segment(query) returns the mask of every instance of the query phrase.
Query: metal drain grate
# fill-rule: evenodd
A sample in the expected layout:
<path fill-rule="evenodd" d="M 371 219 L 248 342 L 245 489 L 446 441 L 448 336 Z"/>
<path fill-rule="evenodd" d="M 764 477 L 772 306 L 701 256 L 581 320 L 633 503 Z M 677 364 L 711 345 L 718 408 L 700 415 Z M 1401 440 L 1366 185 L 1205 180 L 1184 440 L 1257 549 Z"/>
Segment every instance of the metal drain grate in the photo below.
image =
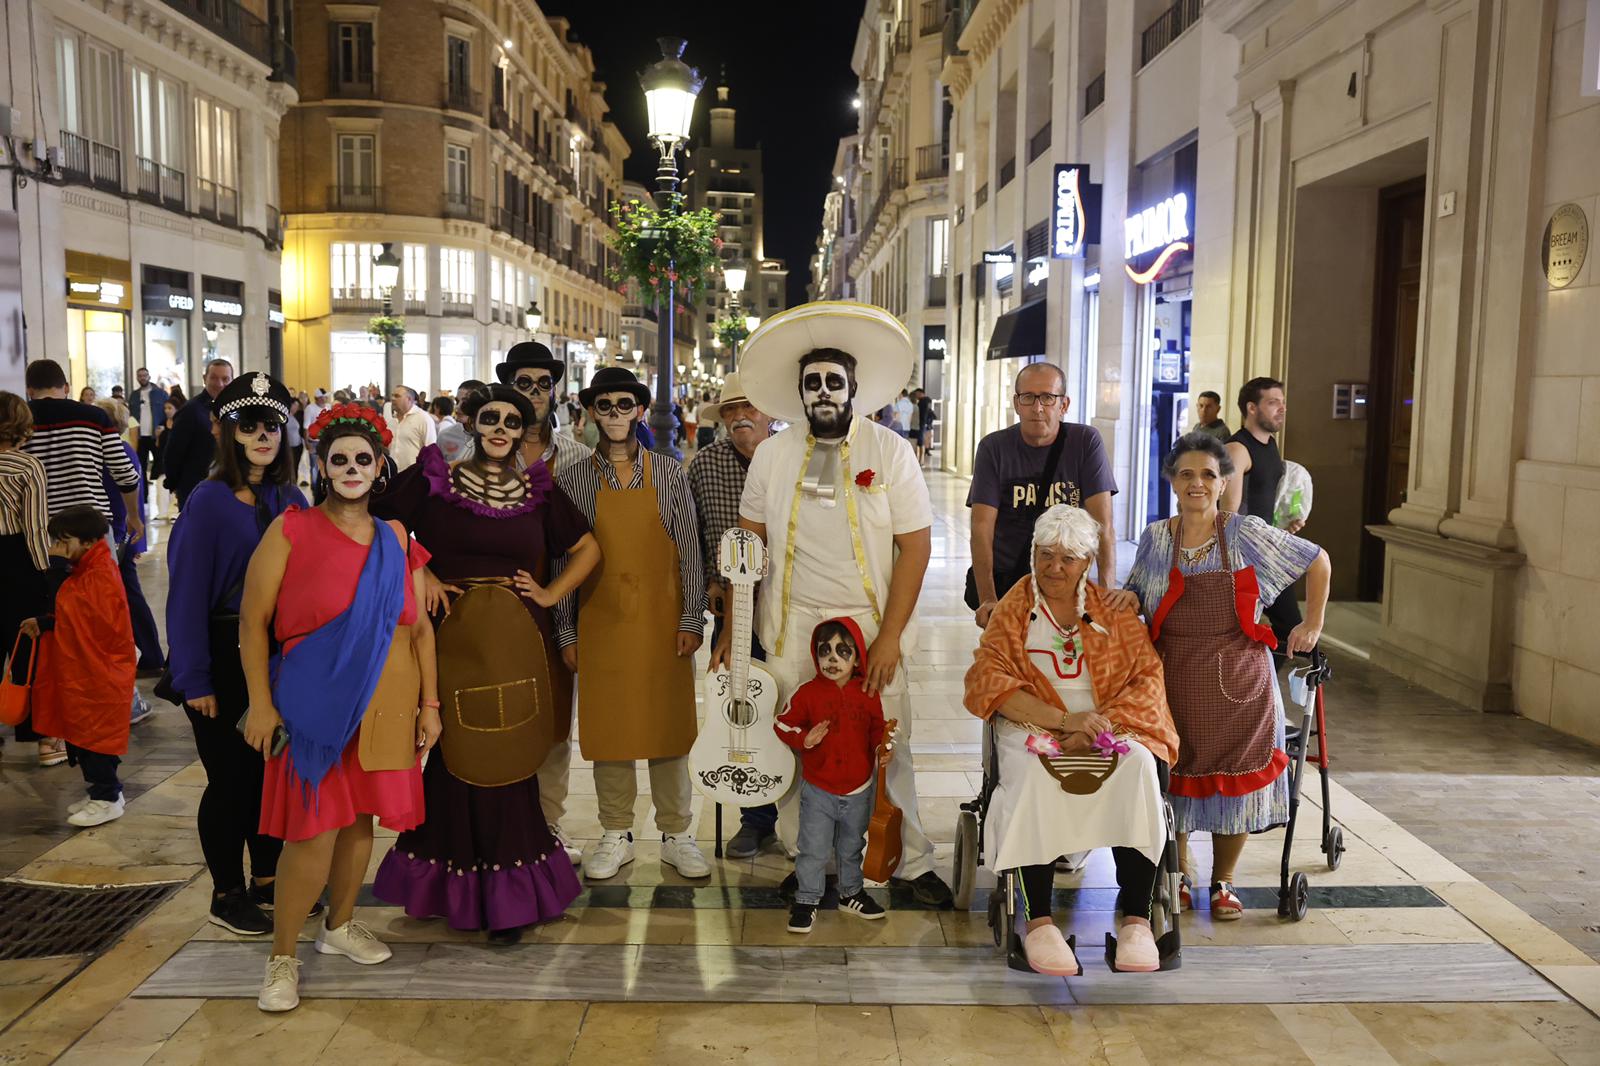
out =
<path fill-rule="evenodd" d="M 121 887 L 87 888 L 30 884 L 0 880 L 0 960 L 30 959 L 64 955 L 97 954 L 109 948 L 120 936 L 182 886 L 180 882 Z"/>

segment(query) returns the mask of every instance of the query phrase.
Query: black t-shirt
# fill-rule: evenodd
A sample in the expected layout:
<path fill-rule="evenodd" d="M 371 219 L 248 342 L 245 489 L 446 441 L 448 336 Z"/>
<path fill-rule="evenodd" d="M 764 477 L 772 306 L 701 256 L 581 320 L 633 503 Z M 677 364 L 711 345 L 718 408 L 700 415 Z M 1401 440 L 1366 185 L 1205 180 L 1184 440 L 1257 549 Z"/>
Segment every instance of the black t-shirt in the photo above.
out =
<path fill-rule="evenodd" d="M 1251 460 L 1251 469 L 1244 474 L 1241 514 L 1258 516 L 1270 525 L 1274 523 L 1274 517 L 1277 491 L 1284 473 L 1284 464 L 1274 437 L 1269 437 L 1266 443 L 1259 442 L 1247 429 L 1242 428 L 1230 438 L 1230 442 L 1240 444 L 1246 448 Z"/>
<path fill-rule="evenodd" d="M 1060 502 L 1081 507 L 1084 500 L 1104 492 L 1117 493 L 1112 469 L 1098 430 L 1080 423 L 1063 423 L 1059 431 L 1066 436 L 1046 499 L 1040 500 L 1037 487 L 1051 446 L 1032 447 L 1023 440 L 1020 426 L 1014 425 L 985 436 L 978 447 L 967 505 L 984 504 L 998 511 L 994 536 L 994 567 L 997 590 L 1002 596 L 1011 583 L 1029 571 L 1028 553 L 1035 521 L 1050 506 Z"/>

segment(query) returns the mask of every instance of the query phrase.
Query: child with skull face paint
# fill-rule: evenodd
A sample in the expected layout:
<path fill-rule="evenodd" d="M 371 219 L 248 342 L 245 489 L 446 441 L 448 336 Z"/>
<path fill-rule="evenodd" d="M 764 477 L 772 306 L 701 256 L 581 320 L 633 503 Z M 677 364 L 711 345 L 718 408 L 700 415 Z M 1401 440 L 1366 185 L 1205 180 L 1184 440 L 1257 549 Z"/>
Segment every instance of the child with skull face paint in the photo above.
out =
<path fill-rule="evenodd" d="M 544 462 L 519 470 L 515 456 L 536 413 L 527 397 L 510 385 L 495 384 L 466 396 L 461 408 L 472 427 L 472 458 L 449 465 L 436 445 L 423 449 L 415 465 L 395 477 L 374 503 L 374 513 L 401 520 L 431 555 L 425 603 L 439 627 L 459 608 L 451 634 L 441 629 L 439 650 L 444 736 L 422 774 L 428 821 L 400 835 L 375 877 L 374 894 L 415 917 L 445 917 L 454 929 L 489 931 L 492 943 L 516 943 L 525 926 L 559 917 L 581 890 L 571 861 L 561 849 L 541 811 L 538 772 L 551 737 L 520 721 L 486 736 L 489 748 L 464 743 L 472 737 L 461 727 L 467 706 L 449 690 L 449 679 L 462 673 L 462 633 L 476 656 L 529 687 L 545 686 L 553 707 L 570 706 L 570 681 L 561 673 L 549 607 L 584 579 L 600 560 L 588 522 L 554 482 Z M 458 598 L 465 595 L 482 604 L 491 601 L 503 624 L 479 627 L 484 614 Z M 566 568 L 546 585 L 536 578 L 563 556 Z"/>

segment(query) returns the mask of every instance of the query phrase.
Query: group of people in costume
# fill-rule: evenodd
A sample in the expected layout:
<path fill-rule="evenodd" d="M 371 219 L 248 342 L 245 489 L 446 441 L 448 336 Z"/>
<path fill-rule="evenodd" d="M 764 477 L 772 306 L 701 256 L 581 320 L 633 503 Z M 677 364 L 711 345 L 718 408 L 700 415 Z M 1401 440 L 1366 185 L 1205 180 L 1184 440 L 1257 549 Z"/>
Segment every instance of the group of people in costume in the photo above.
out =
<path fill-rule="evenodd" d="M 410 914 L 515 944 L 526 927 L 561 916 L 587 879 L 608 879 L 633 859 L 638 763 L 646 764 L 663 862 L 688 879 L 711 874 L 694 837 L 689 757 L 697 732 L 694 658 L 702 643 L 708 597 L 717 621 L 710 652 L 713 670 L 729 662 L 732 638 L 715 573 L 715 543 L 735 524 L 763 539 L 772 565 L 758 592 L 753 644 L 781 691 L 777 734 L 799 754 L 801 783 L 775 808 L 748 808 L 729 852 L 739 858 L 780 844 L 800 861 L 786 883 L 794 932 L 810 930 L 832 852 L 844 911 L 870 919 L 884 912 L 862 889 L 861 844 L 878 777 L 903 815 L 899 878 L 925 906 L 951 903 L 918 811 L 906 658 L 917 646 L 916 608 L 931 552 L 932 507 L 921 467 L 905 438 L 861 415 L 889 402 L 911 374 L 915 350 L 902 323 L 879 307 L 825 301 L 775 315 L 751 335 L 719 406 L 730 434 L 685 466 L 639 443 L 649 390 L 624 368 L 602 368 L 577 395 L 601 434 L 592 449 L 555 430 L 551 400 L 565 368 L 542 344 L 520 343 L 495 370 L 499 381 L 465 398 L 470 438 L 453 463 L 431 444 L 402 472 L 384 461 L 392 430 L 364 405 L 333 405 L 307 430 L 326 496 L 313 508 L 294 486 L 283 434 L 291 400 L 284 386 L 257 372 L 236 378 L 215 400 L 216 468 L 187 501 L 169 544 L 171 669 L 163 684 L 186 707 L 208 777 L 198 822 L 213 886 L 212 921 L 242 935 L 273 935 L 259 1006 L 277 1012 L 298 1004 L 297 937 L 307 917 L 320 917 L 315 950 L 375 965 L 391 953 L 353 913 L 372 848 L 374 820 L 399 834 L 375 874 L 374 895 Z M 1164 658 L 1216 633 L 1212 587 L 1237 554 L 1253 563 L 1273 596 L 1312 561 L 1248 527 L 1216 519 L 1219 546 L 1205 565 L 1186 514 L 1180 533 L 1142 547 L 1132 587 L 1163 634 L 1154 649 L 1132 610 L 1110 608 L 1084 576 L 1099 530 L 1083 511 L 1057 506 L 1035 532 L 1034 572 L 996 607 L 968 681 L 968 708 L 1007 723 L 1000 754 L 1009 768 L 996 861 L 1025 870 L 1031 928 L 1049 929 L 1050 865 L 1060 853 L 1111 842 L 1130 920 L 1148 912 L 1161 788 L 1182 796 L 1186 827 L 1245 833 L 1278 811 L 1278 793 L 1217 802 L 1205 790 L 1239 760 L 1192 759 Z M 1138 744 L 1111 796 L 1127 806 L 1086 833 L 1064 828 L 1022 755 L 1035 733 L 1063 742 L 1108 730 Z M 593 767 L 601 836 L 580 854 L 562 831 L 574 739 Z M 1048 933 L 1028 934 L 1041 968 L 1064 966 Z M 1282 755 L 1282 707 L 1264 736 Z M 1218 847 L 1223 907 L 1233 871 Z M 886 718 L 900 723 L 891 756 L 883 748 Z M 1228 652 L 1244 664 L 1258 643 Z M 1205 480 L 1181 463 L 1176 479 Z"/>

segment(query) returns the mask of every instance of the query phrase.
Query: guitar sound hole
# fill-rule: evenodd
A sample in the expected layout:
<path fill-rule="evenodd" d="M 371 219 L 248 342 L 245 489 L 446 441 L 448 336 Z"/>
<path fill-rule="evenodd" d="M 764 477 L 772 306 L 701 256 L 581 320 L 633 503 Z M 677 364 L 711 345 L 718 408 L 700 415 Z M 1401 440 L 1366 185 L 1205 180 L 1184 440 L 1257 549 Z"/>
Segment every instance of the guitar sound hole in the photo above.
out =
<path fill-rule="evenodd" d="M 730 726 L 737 728 L 748 728 L 756 722 L 756 710 L 754 704 L 747 700 L 731 700 L 728 704 L 725 711 L 725 717 Z"/>

